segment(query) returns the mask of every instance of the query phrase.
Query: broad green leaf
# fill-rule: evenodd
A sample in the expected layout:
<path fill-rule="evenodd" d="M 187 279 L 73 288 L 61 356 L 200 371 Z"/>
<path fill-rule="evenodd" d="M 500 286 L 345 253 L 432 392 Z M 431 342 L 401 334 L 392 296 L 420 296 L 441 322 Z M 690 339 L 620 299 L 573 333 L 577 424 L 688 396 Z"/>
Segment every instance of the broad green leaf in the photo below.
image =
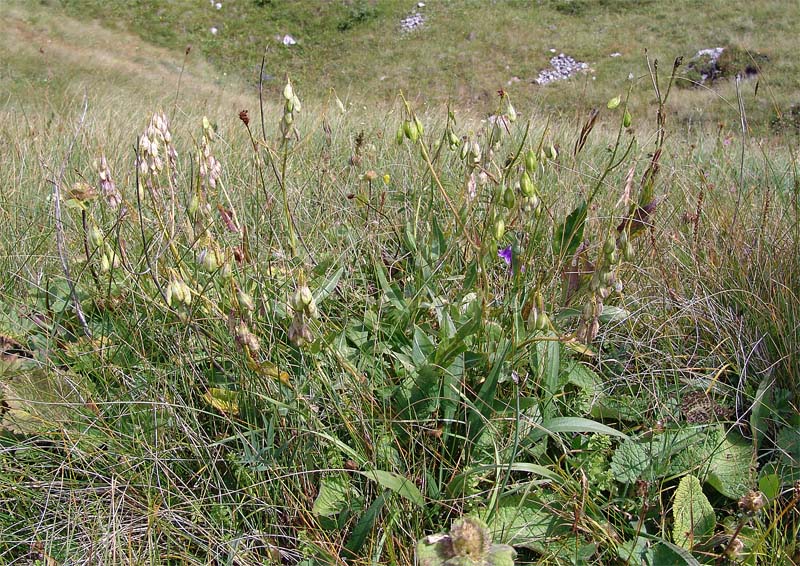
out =
<path fill-rule="evenodd" d="M 764 475 L 759 480 L 759 488 L 769 500 L 773 500 L 780 494 L 781 480 L 777 474 L 772 474 Z"/>
<path fill-rule="evenodd" d="M 438 407 L 440 394 L 440 382 L 441 372 L 435 365 L 427 364 L 417 370 L 417 374 L 414 380 L 414 385 L 408 398 L 407 406 L 403 407 L 399 407 L 401 418 L 406 419 L 410 418 L 425 419 L 429 417 Z"/>
<path fill-rule="evenodd" d="M 532 499 L 527 499 L 522 496 L 503 497 L 488 525 L 492 533 L 492 540 L 517 547 L 523 547 L 539 552 L 545 551 L 554 539 L 570 535 L 570 524 L 562 518 L 548 511 L 546 506 Z"/>
<path fill-rule="evenodd" d="M 780 459 L 787 465 L 796 467 L 800 466 L 800 428 L 788 425 L 781 428 L 777 435 L 776 444 L 780 451 Z"/>
<path fill-rule="evenodd" d="M 431 239 L 429 247 L 429 257 L 431 262 L 434 262 L 440 258 L 445 252 L 447 248 L 447 241 L 440 227 L 436 216 L 433 216 L 431 220 Z"/>
<path fill-rule="evenodd" d="M 769 414 L 772 397 L 772 387 L 774 383 L 774 379 L 771 373 L 767 373 L 761 381 L 757 390 L 752 404 L 749 422 L 753 435 L 754 447 L 757 451 L 761 443 L 767 432 L 768 428 L 767 418 Z"/>
<path fill-rule="evenodd" d="M 553 251 L 558 257 L 563 258 L 572 256 L 583 238 L 584 227 L 587 214 L 587 203 L 583 200 L 554 231 L 552 245 Z"/>
<path fill-rule="evenodd" d="M 603 434 L 628 439 L 628 435 L 608 426 L 593 420 L 580 417 L 558 417 L 545 420 L 542 424 L 542 429 L 541 434 L 574 433 L 590 433 Z"/>
<path fill-rule="evenodd" d="M 626 309 L 612 305 L 604 305 L 602 314 L 598 318 L 601 323 L 620 322 L 630 317 L 631 313 Z M 578 317 L 581 315 L 582 309 L 571 307 L 561 309 L 555 317 L 555 320 L 560 321 Z"/>
<path fill-rule="evenodd" d="M 503 345 L 497 352 L 495 361 L 480 390 L 477 398 L 474 403 L 477 411 L 473 410 L 468 417 L 468 438 L 470 442 L 474 442 L 482 433 L 484 429 L 484 419 L 488 418 L 492 410 L 497 385 L 505 359 L 509 352 L 512 344 L 506 340 Z"/>
<path fill-rule="evenodd" d="M 713 454 L 710 462 L 708 482 L 721 494 L 732 499 L 739 499 L 751 489 L 755 482 L 755 455 L 752 444 L 736 433 L 730 432 L 725 437 Z"/>
<path fill-rule="evenodd" d="M 210 387 L 203 396 L 204 401 L 220 412 L 236 416 L 239 412 L 238 397 L 238 392 L 222 388 Z"/>
<path fill-rule="evenodd" d="M 350 479 L 345 473 L 339 473 L 325 477 L 321 479 L 319 492 L 312 507 L 312 513 L 319 517 L 330 517 L 336 515 L 347 506 L 348 498 L 348 493 L 350 489 Z"/>
<path fill-rule="evenodd" d="M 355 526 L 344 548 L 357 556 L 368 536 L 373 529 L 380 516 L 386 501 L 385 493 L 378 496 L 361 516 Z"/>
<path fill-rule="evenodd" d="M 5 372 L 0 379 L 0 401 L 7 407 L 0 422 L 0 429 L 4 428 L 18 434 L 45 434 L 59 432 L 66 427 L 72 427 L 82 421 L 85 414 L 86 400 L 89 396 L 89 385 L 82 376 L 64 371 L 23 366 L 21 369 Z"/>
<path fill-rule="evenodd" d="M 701 566 L 699 561 L 691 555 L 689 551 L 679 546 L 664 540 L 653 539 L 658 541 L 652 549 L 652 554 L 649 561 L 645 564 L 649 566 Z"/>
<path fill-rule="evenodd" d="M 632 483 L 639 479 L 644 479 L 648 481 L 667 476 L 678 476 L 708 465 L 713 451 L 718 444 L 721 436 L 716 429 L 693 428 L 669 429 L 659 434 L 645 436 L 625 441 L 616 449 L 611 461 L 611 470 L 617 480 L 626 483 Z"/>
<path fill-rule="evenodd" d="M 344 271 L 344 267 L 342 266 L 332 274 L 318 287 L 314 293 L 314 298 L 317 303 L 323 302 L 336 288 L 340 278 Z"/>
<path fill-rule="evenodd" d="M 408 313 L 408 306 L 401 291 L 394 285 L 390 284 L 383 267 L 377 260 L 374 264 L 375 273 L 380 287 L 388 299 L 391 305 L 404 315 Z"/>
<path fill-rule="evenodd" d="M 458 482 L 462 482 L 472 475 L 479 475 L 497 471 L 504 472 L 510 468 L 510 471 L 528 473 L 540 476 L 550 482 L 557 484 L 562 484 L 562 478 L 549 468 L 535 464 L 523 462 L 519 462 L 509 465 L 495 465 L 491 464 L 479 465 L 467 470 L 464 472 L 455 476 L 452 481 L 458 485 Z"/>
<path fill-rule="evenodd" d="M 703 491 L 699 479 L 690 473 L 682 478 L 676 490 L 673 505 L 673 541 L 684 548 L 691 549 L 696 542 L 712 534 L 716 525 L 716 519 L 714 511 Z"/>
<path fill-rule="evenodd" d="M 393 492 L 420 507 L 424 506 L 424 500 L 417 486 L 410 480 L 396 473 L 380 470 L 373 470 L 369 471 L 363 471 L 357 472 L 374 481 L 383 487 Z"/>
<path fill-rule="evenodd" d="M 573 362 L 569 364 L 566 377 L 567 383 L 572 384 L 592 396 L 597 395 L 602 391 L 602 380 L 596 373 L 584 364 L 577 362 Z"/>

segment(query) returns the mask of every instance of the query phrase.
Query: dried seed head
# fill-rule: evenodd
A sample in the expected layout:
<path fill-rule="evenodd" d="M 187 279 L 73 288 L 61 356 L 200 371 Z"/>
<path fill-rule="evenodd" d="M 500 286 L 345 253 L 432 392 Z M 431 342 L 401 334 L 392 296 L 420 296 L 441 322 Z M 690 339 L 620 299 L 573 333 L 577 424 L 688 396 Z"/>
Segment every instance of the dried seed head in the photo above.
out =
<path fill-rule="evenodd" d="M 745 546 L 741 539 L 737 537 L 730 541 L 725 549 L 725 554 L 727 558 L 732 559 L 736 559 L 745 550 Z"/>
<path fill-rule="evenodd" d="M 469 558 L 475 561 L 481 561 L 487 556 L 491 548 L 491 536 L 488 527 L 481 521 L 472 517 L 464 517 L 453 524 L 449 533 L 452 541 L 452 547 L 454 552 L 457 557 Z"/>
<path fill-rule="evenodd" d="M 762 510 L 767 503 L 767 497 L 760 491 L 752 490 L 740 499 L 739 504 L 740 509 L 748 514 L 755 514 Z"/>
<path fill-rule="evenodd" d="M 245 109 L 240 111 L 238 115 L 240 120 L 244 123 L 245 126 L 248 126 L 250 121 L 248 110 Z"/>

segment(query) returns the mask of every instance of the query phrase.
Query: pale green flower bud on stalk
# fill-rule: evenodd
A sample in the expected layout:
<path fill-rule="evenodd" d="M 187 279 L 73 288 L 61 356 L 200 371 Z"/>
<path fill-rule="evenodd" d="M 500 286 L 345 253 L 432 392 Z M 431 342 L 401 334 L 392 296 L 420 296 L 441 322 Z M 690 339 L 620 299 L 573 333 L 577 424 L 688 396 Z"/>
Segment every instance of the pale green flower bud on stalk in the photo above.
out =
<path fill-rule="evenodd" d="M 303 306 L 309 306 L 313 301 L 313 295 L 311 291 L 307 285 L 300 286 L 299 292 Z"/>
<path fill-rule="evenodd" d="M 621 101 L 621 96 L 617 96 L 609 100 L 607 104 L 607 108 L 612 110 L 616 108 L 620 105 Z"/>
<path fill-rule="evenodd" d="M 424 128 L 423 124 L 419 118 L 415 116 L 414 119 L 414 124 L 416 128 L 419 135 L 422 135 L 424 132 Z"/>
<path fill-rule="evenodd" d="M 180 281 L 181 286 L 183 291 L 183 301 L 186 306 L 190 305 L 192 301 L 192 292 L 190 287 L 184 282 Z"/>
<path fill-rule="evenodd" d="M 535 152 L 533 149 L 529 149 L 525 155 L 525 170 L 529 176 L 534 174 L 536 170 L 538 164 L 538 160 Z"/>
<path fill-rule="evenodd" d="M 237 292 L 237 301 L 240 307 L 244 310 L 252 313 L 255 309 L 255 305 L 252 296 L 240 289 Z"/>
<path fill-rule="evenodd" d="M 629 241 L 626 241 L 623 250 L 623 258 L 627 261 L 633 261 L 635 252 L 633 244 Z"/>
<path fill-rule="evenodd" d="M 503 237 L 505 233 L 505 223 L 502 218 L 498 218 L 495 222 L 494 227 L 494 236 L 495 240 L 500 241 Z"/>
<path fill-rule="evenodd" d="M 520 181 L 520 189 L 523 195 L 527 197 L 531 197 L 535 195 L 535 187 L 533 182 L 528 172 L 524 171 L 521 176 Z"/>
<path fill-rule="evenodd" d="M 512 105 L 510 101 L 507 101 L 506 113 L 508 117 L 509 122 L 513 123 L 514 122 L 515 122 L 517 118 L 517 114 L 515 109 L 513 105 Z"/>
<path fill-rule="evenodd" d="M 537 320 L 536 329 L 540 331 L 543 331 L 548 329 L 550 325 L 550 321 L 548 316 L 545 312 L 541 312 Z"/>
<path fill-rule="evenodd" d="M 283 90 L 283 97 L 288 101 L 292 100 L 294 96 L 294 92 L 292 86 L 291 81 L 287 79 L 287 82 Z"/>
<path fill-rule="evenodd" d="M 92 245 L 96 248 L 101 246 L 104 242 L 104 238 L 103 233 L 97 226 L 92 226 L 89 231 L 89 240 Z"/>
<path fill-rule="evenodd" d="M 111 264 L 109 259 L 106 253 L 103 253 L 101 257 L 101 261 L 100 268 L 101 273 L 107 273 L 109 272 L 111 268 Z"/>
<path fill-rule="evenodd" d="M 503 194 L 503 203 L 505 207 L 509 209 L 513 208 L 516 202 L 516 199 L 514 191 L 511 187 L 507 187 Z"/>
<path fill-rule="evenodd" d="M 629 111 L 626 109 L 623 116 L 623 126 L 626 128 L 630 127 L 632 123 L 632 117 Z"/>

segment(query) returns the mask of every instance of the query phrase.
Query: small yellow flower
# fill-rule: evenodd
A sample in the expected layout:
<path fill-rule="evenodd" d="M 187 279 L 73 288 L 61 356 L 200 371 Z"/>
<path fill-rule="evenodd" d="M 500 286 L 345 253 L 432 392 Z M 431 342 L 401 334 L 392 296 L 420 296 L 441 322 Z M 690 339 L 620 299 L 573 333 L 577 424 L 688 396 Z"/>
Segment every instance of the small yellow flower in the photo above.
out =
<path fill-rule="evenodd" d="M 382 178 L 385 185 L 389 185 L 391 178 L 389 174 L 387 173 L 383 175 L 383 178 Z"/>

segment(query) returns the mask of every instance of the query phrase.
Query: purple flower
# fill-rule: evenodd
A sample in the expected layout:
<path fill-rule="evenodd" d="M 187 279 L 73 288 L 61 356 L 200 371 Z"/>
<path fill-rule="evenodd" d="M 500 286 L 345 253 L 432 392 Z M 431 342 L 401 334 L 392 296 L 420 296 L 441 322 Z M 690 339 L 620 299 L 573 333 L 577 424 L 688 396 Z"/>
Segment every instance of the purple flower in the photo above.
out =
<path fill-rule="evenodd" d="M 519 260 L 517 259 L 515 260 L 513 252 L 513 245 L 506 246 L 508 247 L 498 249 L 498 257 L 502 259 L 508 267 L 509 273 L 513 273 L 515 267 L 515 263 Z M 526 270 L 524 265 L 520 267 L 520 271 L 523 272 Z"/>
<path fill-rule="evenodd" d="M 500 248 L 498 251 L 498 257 L 504 260 L 507 265 L 511 268 L 512 264 L 513 256 L 512 246 L 510 245 L 504 248 Z"/>

